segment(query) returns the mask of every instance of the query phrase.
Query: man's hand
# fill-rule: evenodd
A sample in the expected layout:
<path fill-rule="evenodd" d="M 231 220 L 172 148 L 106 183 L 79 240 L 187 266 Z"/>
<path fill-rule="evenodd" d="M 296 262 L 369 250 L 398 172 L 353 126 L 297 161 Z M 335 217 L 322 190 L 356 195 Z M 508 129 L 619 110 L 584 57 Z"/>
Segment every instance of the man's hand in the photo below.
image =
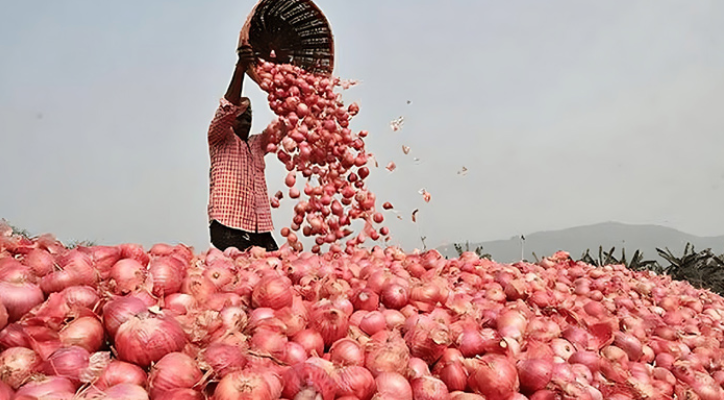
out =
<path fill-rule="evenodd" d="M 246 45 L 238 49 L 238 54 L 239 58 L 237 64 L 245 70 L 256 61 L 253 50 L 250 46 Z"/>

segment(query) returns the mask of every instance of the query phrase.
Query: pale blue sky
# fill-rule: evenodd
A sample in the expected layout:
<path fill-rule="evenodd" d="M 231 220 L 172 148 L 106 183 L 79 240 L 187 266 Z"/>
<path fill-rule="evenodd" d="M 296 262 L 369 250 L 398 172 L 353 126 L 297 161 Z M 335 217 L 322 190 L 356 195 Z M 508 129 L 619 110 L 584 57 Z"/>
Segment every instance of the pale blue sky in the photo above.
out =
<path fill-rule="evenodd" d="M 381 163 L 368 180 L 380 200 L 393 202 L 405 221 L 387 213 L 394 241 L 409 250 L 420 246 L 419 235 L 426 235 L 428 247 L 464 240 L 479 241 L 606 221 L 661 224 L 699 235 L 724 235 L 724 51 L 724 1 L 551 0 L 545 1 L 317 0 L 336 34 L 336 75 L 362 82 L 342 95 L 346 103 L 360 101 L 361 111 L 351 128 L 370 130 L 367 146 Z M 0 217 L 33 233 L 52 232 L 65 242 L 90 239 L 102 244 L 184 242 L 202 251 L 209 247 L 206 217 L 208 174 L 207 126 L 232 73 L 238 32 L 254 2 L 249 1 L 131 0 L 32 0 L 2 3 L 0 31 Z M 257 132 L 272 120 L 262 92 L 247 81 L 246 93 L 253 99 Z M 270 156 L 267 171 L 270 194 L 283 187 L 284 169 Z M 277 230 L 291 221 L 290 200 L 272 214 Z M 403 130 L 392 133 L 389 122 L 404 115 Z M 428 205 L 417 192 L 423 187 L 433 195 Z M 391 174 L 382 167 L 393 160 L 399 168 Z M 414 208 L 420 208 L 416 225 L 409 218 Z M 413 148 L 407 157 L 401 151 L 402 144 Z M 464 176 L 456 174 L 464 165 L 470 171 Z"/>

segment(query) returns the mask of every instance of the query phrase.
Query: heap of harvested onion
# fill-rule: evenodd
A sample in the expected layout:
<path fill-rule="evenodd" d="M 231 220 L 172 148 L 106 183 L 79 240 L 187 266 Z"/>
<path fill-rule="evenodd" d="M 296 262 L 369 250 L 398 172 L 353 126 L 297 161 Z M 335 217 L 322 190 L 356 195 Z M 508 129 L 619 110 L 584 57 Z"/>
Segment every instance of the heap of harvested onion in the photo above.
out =
<path fill-rule="evenodd" d="M 396 248 L 354 249 L 348 253 L 299 253 L 286 246 L 272 254 L 256 248 L 248 252 L 210 250 L 197 254 L 185 246 L 158 244 L 147 250 L 135 245 L 79 247 L 70 251 L 54 241 L 0 236 L 0 284 L 14 289 L 0 292 L 0 400 L 19 399 L 297 399 L 352 400 L 415 399 L 455 400 L 478 399 L 538 400 L 557 399 L 724 399 L 724 298 L 663 276 L 629 271 L 623 266 L 596 267 L 571 260 L 563 252 L 537 263 L 500 264 L 469 253 L 448 261 L 435 251 L 407 254 Z M 165 276 L 158 292 L 152 266 L 171 265 L 180 272 L 178 285 Z"/>

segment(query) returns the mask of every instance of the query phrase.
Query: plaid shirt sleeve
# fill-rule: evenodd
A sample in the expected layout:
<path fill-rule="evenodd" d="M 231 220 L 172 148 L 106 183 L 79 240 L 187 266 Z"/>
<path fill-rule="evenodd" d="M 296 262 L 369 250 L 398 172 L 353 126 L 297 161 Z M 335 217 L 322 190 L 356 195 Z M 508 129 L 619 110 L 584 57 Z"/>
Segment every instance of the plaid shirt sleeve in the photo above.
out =
<path fill-rule="evenodd" d="M 237 106 L 233 104 L 224 98 L 220 99 L 220 105 L 215 114 L 210 125 L 208 136 L 209 144 L 215 144 L 227 140 L 233 136 L 231 128 L 235 119 L 246 110 L 249 104 L 247 100 L 242 101 L 241 105 Z"/>

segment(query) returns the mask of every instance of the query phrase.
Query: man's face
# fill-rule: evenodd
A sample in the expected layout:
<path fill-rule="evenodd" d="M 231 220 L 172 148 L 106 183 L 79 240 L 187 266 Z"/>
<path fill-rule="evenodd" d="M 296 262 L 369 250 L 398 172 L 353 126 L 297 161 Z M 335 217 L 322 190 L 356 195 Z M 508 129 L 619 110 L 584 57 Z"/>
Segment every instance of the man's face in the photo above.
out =
<path fill-rule="evenodd" d="M 248 137 L 250 132 L 252 121 L 252 111 L 250 105 L 246 111 L 237 117 L 234 122 L 232 128 L 237 136 L 243 140 L 246 140 Z"/>

